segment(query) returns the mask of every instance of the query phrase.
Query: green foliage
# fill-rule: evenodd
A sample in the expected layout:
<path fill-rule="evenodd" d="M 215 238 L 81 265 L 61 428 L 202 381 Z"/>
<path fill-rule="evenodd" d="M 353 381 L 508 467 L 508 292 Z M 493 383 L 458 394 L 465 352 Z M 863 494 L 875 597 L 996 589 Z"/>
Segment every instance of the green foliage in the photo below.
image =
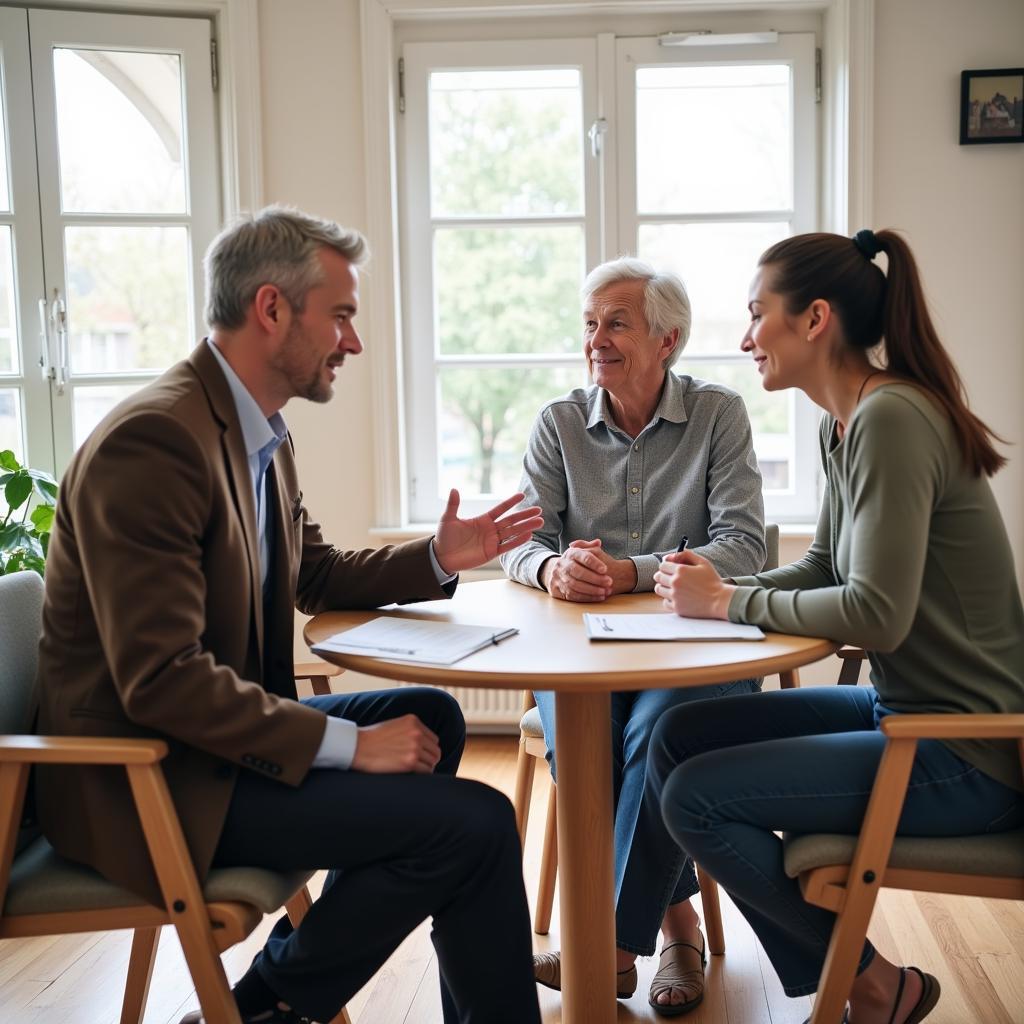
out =
<path fill-rule="evenodd" d="M 54 517 L 58 486 L 54 478 L 47 473 L 21 466 L 11 450 L 0 451 L 0 487 L 6 512 L 0 520 L 0 575 L 30 569 L 44 576 L 46 556 Z"/>
<path fill-rule="evenodd" d="M 434 253 L 439 347 L 444 355 L 567 354 L 579 352 L 581 346 L 578 292 L 584 269 L 583 232 L 579 226 L 444 227 L 436 232 Z M 582 207 L 580 116 L 576 90 L 465 90 L 435 93 L 432 99 L 432 154 L 433 208 L 435 215 L 507 215 L 575 213 Z M 472 466 L 476 493 L 494 492 L 494 460 L 508 437 L 520 458 L 531 421 L 544 401 L 563 391 L 560 371 L 537 367 L 502 371 L 479 368 L 448 368 L 441 377 L 442 402 L 447 411 L 461 419 L 475 451 Z"/>

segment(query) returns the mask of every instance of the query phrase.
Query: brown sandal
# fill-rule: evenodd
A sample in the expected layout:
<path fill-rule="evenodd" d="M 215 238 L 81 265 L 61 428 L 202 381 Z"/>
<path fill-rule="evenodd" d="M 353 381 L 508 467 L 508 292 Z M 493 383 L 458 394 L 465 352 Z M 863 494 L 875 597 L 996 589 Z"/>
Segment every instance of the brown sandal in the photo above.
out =
<path fill-rule="evenodd" d="M 533 961 L 535 980 L 540 984 L 557 991 L 561 991 L 560 958 L 560 953 L 556 952 L 534 954 Z M 616 999 L 629 999 L 634 993 L 638 984 L 637 970 L 635 964 L 626 970 L 616 974 Z"/>
<path fill-rule="evenodd" d="M 652 980 L 649 995 L 649 1004 L 660 1015 L 670 1017 L 679 1016 L 691 1011 L 702 1002 L 704 995 L 704 968 L 706 964 L 706 945 L 701 935 L 701 949 L 687 942 L 672 942 L 662 947 L 659 962 L 659 967 Z M 674 989 L 682 989 L 688 997 L 679 1003 L 658 1003 L 657 997 Z M 693 967 L 694 959 L 693 954 L 697 954 L 700 966 Z"/>

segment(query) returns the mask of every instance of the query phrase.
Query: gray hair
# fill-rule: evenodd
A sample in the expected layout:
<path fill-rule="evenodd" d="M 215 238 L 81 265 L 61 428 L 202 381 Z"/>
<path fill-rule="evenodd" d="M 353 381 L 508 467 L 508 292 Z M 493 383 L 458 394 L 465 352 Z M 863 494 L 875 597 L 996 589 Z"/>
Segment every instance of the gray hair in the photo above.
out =
<path fill-rule="evenodd" d="M 274 204 L 254 214 L 245 214 L 223 229 L 210 246 L 204 258 L 207 299 L 204 318 L 209 326 L 232 330 L 243 325 L 248 308 L 260 287 L 270 284 L 278 288 L 296 312 L 303 312 L 308 291 L 323 280 L 317 252 L 322 248 L 332 249 L 356 267 L 365 263 L 369 255 L 368 245 L 362 234 L 331 221 L 310 216 L 294 208 Z"/>
<path fill-rule="evenodd" d="M 659 272 L 645 261 L 632 257 L 621 257 L 596 266 L 587 276 L 580 292 L 584 307 L 596 292 L 622 281 L 639 280 L 644 281 L 644 311 L 651 334 L 662 336 L 677 328 L 679 332 L 677 345 L 664 364 L 666 370 L 675 363 L 688 341 L 691 327 L 691 307 L 686 289 L 681 279 L 671 272 Z"/>

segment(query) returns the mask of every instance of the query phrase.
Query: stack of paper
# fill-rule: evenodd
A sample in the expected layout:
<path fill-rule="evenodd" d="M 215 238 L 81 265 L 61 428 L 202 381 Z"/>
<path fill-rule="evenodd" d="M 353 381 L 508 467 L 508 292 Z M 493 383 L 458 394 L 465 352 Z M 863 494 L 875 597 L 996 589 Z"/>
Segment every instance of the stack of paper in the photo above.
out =
<path fill-rule="evenodd" d="M 584 621 L 589 638 L 596 640 L 676 640 L 699 641 L 730 640 L 764 640 L 764 632 L 756 626 L 711 619 L 701 619 L 680 617 L 670 612 L 642 614 L 614 614 L 608 615 L 584 613 Z"/>
<path fill-rule="evenodd" d="M 359 626 L 336 634 L 310 648 L 316 653 L 334 652 L 382 658 L 388 661 L 429 665 L 450 665 L 469 655 L 518 633 L 516 628 L 502 628 L 396 617 L 379 617 Z"/>

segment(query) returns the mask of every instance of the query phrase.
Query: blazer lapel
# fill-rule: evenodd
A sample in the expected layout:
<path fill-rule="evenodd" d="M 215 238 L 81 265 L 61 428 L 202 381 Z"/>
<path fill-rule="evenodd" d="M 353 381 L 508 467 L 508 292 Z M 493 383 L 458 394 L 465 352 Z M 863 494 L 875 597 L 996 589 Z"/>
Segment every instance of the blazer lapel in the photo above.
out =
<path fill-rule="evenodd" d="M 264 632 L 262 590 L 260 583 L 260 570 L 255 499 L 244 440 L 233 398 L 216 358 L 203 340 L 193 351 L 189 359 L 205 389 L 213 411 L 223 427 L 221 441 L 230 486 L 245 538 L 249 572 L 250 602 L 258 663 L 262 665 Z"/>

